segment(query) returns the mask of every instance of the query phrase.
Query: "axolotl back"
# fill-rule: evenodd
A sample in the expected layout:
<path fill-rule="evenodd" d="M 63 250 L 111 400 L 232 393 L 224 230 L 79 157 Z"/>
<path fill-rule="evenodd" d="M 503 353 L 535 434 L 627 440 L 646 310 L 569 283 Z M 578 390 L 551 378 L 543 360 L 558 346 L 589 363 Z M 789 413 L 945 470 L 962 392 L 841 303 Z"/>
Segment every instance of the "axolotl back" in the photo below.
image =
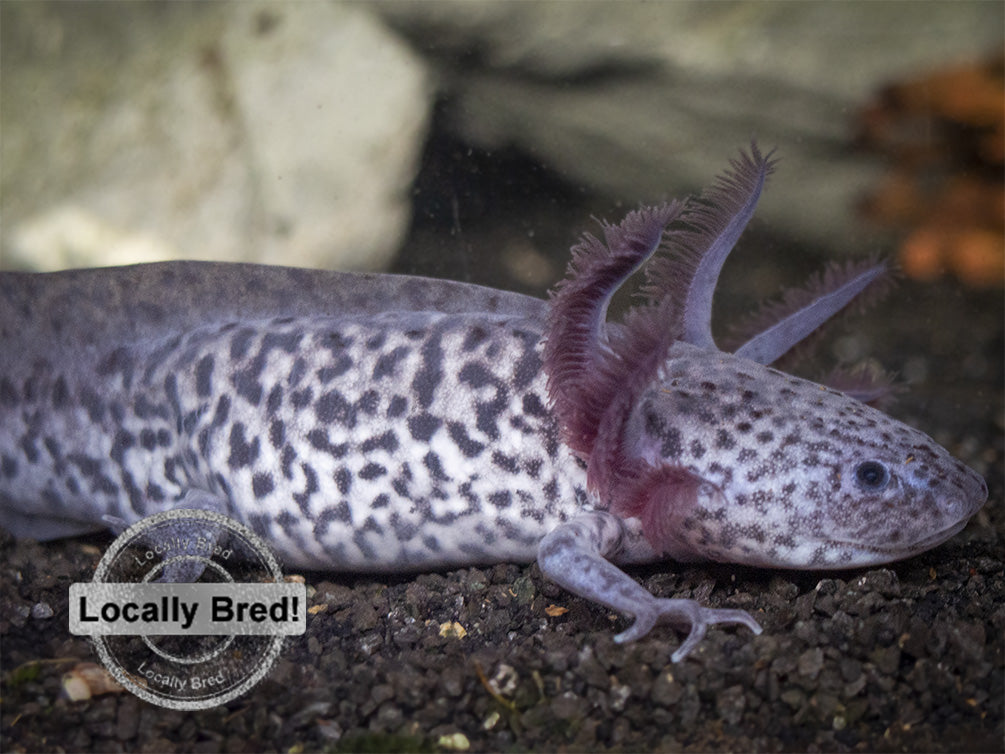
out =
<path fill-rule="evenodd" d="M 768 366 L 883 277 L 882 265 L 856 264 L 831 269 L 806 290 L 790 294 L 732 354 L 717 348 L 710 329 L 712 297 L 720 269 L 754 210 L 772 163 L 754 148 L 701 197 L 636 211 L 576 246 L 568 275 L 548 302 L 476 286 L 420 279 L 188 262 L 47 274 L 0 273 L 0 522 L 16 535 L 45 539 L 127 524 L 166 508 L 207 508 L 231 515 L 264 536 L 290 565 L 319 569 L 400 570 L 537 559 L 545 574 L 572 591 L 636 617 L 619 641 L 639 638 L 661 619 L 691 630 L 673 660 L 690 653 L 711 624 L 739 623 L 761 631 L 746 611 L 703 608 L 692 600 L 655 598 L 616 566 L 671 557 L 792 568 L 847 568 L 899 560 L 932 547 L 958 532 L 987 499 L 985 481 L 929 438 L 864 403 L 883 389 L 865 381 L 841 391 L 796 378 Z M 607 307 L 613 293 L 640 267 L 647 272 L 642 301 L 617 322 L 608 322 Z"/>

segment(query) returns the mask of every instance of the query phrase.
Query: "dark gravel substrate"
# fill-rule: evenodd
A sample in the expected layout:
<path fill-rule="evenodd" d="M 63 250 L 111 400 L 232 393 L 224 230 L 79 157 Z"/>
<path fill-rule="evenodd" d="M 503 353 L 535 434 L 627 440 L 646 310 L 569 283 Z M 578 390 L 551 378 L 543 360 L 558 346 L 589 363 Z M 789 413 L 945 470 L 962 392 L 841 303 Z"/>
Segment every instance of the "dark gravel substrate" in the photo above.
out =
<path fill-rule="evenodd" d="M 720 567 L 638 571 L 637 575 L 656 595 L 696 596 L 713 604 L 747 608 L 761 620 L 766 632 L 758 638 L 743 630 L 713 630 L 695 655 L 677 666 L 667 663 L 678 637 L 666 629 L 630 646 L 616 646 L 610 638 L 625 622 L 542 581 L 537 568 L 506 565 L 397 579 L 328 580 L 311 574 L 312 604 L 326 606 L 309 621 L 307 635 L 292 641 L 273 674 L 252 693 L 221 708 L 191 713 L 156 708 L 126 693 L 72 703 L 60 697 L 60 675 L 77 659 L 94 658 L 87 641 L 67 635 L 67 586 L 90 577 L 99 554 L 91 543 L 77 541 L 47 546 L 4 541 L 2 746 L 4 751 L 305 751 L 442 750 L 441 737 L 463 732 L 470 750 L 903 751 L 994 751 L 1002 749 L 1002 663 L 1005 599 L 999 510 L 996 529 L 977 523 L 947 546 L 905 563 L 860 573 L 798 574 Z M 439 625 L 455 621 L 467 630 L 465 638 L 441 638 Z M 25 662 L 72 657 L 66 664 L 45 664 L 26 674 Z M 550 604 L 567 606 L 570 612 L 552 620 L 543 611 Z M 42 603 L 54 609 L 52 618 L 29 617 Z M 497 700 L 481 682 L 480 672 L 499 690 Z"/>
<path fill-rule="evenodd" d="M 926 286 L 907 284 L 859 324 L 868 352 L 918 383 L 891 412 L 928 432 L 988 478 L 991 499 L 966 530 L 944 546 L 903 563 L 861 572 L 795 573 L 739 568 L 665 565 L 632 571 L 656 596 L 698 597 L 707 604 L 746 608 L 763 623 L 765 634 L 755 638 L 745 629 L 715 628 L 693 656 L 677 666 L 667 661 L 680 637 L 663 627 L 633 645 L 617 646 L 611 638 L 627 621 L 544 582 L 536 566 L 499 565 L 437 574 L 356 578 L 306 573 L 315 607 L 306 636 L 292 640 L 274 672 L 251 693 L 221 708 L 188 714 L 154 707 L 125 692 L 72 703 L 60 696 L 62 673 L 76 662 L 97 660 L 87 640 L 68 635 L 67 592 L 70 583 L 89 580 L 108 538 L 100 537 L 39 545 L 3 537 L 0 624 L 2 643 L 2 751 L 186 752 L 459 750 L 861 751 L 1002 751 L 1005 612 L 1002 410 L 1002 293 L 973 293 L 948 283 Z M 463 238 L 477 248 L 495 248 L 508 240 L 497 228 Z M 457 276 L 500 282 L 501 275 L 487 266 Z M 463 626 L 466 637 L 441 636 L 441 623 Z M 567 607 L 568 613 L 549 618 L 549 605 Z"/>

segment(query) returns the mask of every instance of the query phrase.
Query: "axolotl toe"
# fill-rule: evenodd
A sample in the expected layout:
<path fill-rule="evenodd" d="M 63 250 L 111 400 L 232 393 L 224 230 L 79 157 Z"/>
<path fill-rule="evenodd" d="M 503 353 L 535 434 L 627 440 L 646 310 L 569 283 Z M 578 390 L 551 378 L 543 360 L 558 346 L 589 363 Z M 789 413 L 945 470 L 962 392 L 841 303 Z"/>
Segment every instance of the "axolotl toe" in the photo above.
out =
<path fill-rule="evenodd" d="M 179 262 L 43 274 L 0 272 L 0 523 L 17 536 L 49 539 L 128 524 L 165 509 L 216 509 L 253 528 L 291 566 L 326 570 L 397 571 L 536 559 L 545 575 L 573 592 L 636 618 L 618 640 L 635 640 L 663 620 L 690 632 L 672 660 L 684 658 L 715 623 L 760 626 L 747 611 L 705 608 L 693 600 L 655 598 L 617 566 L 671 558 L 808 569 L 853 568 L 905 558 L 937 545 L 958 532 L 987 499 L 985 481 L 926 436 L 866 404 L 877 388 L 866 383 L 841 391 L 791 376 L 768 366 L 884 277 L 883 265 L 855 264 L 834 268 L 769 311 L 761 329 L 731 353 L 718 349 L 710 329 L 712 298 L 720 269 L 750 218 L 773 164 L 753 146 L 705 193 L 690 200 L 640 209 L 575 246 L 569 272 L 548 301 L 467 284 L 385 275 L 360 275 L 251 265 Z M 614 292 L 638 269 L 645 270 L 642 301 L 617 321 L 608 321 L 607 306 Z"/>

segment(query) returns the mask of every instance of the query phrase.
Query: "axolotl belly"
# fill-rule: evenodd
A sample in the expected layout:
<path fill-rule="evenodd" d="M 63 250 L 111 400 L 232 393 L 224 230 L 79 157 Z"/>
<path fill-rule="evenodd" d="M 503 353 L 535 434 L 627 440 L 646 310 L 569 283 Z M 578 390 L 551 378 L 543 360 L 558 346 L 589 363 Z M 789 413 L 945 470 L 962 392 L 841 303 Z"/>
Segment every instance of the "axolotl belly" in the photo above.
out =
<path fill-rule="evenodd" d="M 288 565 L 313 569 L 392 571 L 537 559 L 545 575 L 578 594 L 636 617 L 618 640 L 639 638 L 661 619 L 691 631 L 672 659 L 679 660 L 718 622 L 761 628 L 746 611 L 704 608 L 692 600 L 655 598 L 617 567 L 669 558 L 813 569 L 858 567 L 900 559 L 933 547 L 959 531 L 988 497 L 984 480 L 927 437 L 866 404 L 880 387 L 862 383 L 842 391 L 794 377 L 767 366 L 883 277 L 882 265 L 837 267 L 769 311 L 759 331 L 731 353 L 718 349 L 710 329 L 712 298 L 719 271 L 751 215 L 773 164 L 754 147 L 699 198 L 639 210 L 575 246 L 568 276 L 546 301 L 467 284 L 383 275 L 360 275 L 247 265 L 183 262 L 42 274 L 0 272 L 0 523 L 17 536 L 48 539 L 127 524 L 169 508 L 204 508 L 228 514 L 267 539 Z M 640 267 L 646 272 L 642 301 L 617 322 L 608 321 L 607 306 L 613 293 Z"/>

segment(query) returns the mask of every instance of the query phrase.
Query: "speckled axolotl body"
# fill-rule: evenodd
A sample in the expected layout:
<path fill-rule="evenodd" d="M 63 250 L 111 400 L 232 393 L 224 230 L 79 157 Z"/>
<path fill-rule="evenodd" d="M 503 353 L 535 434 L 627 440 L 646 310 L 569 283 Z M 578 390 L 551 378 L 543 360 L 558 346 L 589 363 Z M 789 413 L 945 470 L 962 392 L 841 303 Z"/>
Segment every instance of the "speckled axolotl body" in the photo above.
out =
<path fill-rule="evenodd" d="M 570 273 L 549 302 L 455 282 L 190 262 L 46 274 L 0 274 L 0 523 L 17 535 L 46 539 L 129 523 L 164 509 L 194 507 L 225 512 L 265 537 L 289 565 L 314 569 L 403 570 L 537 558 L 545 574 L 575 592 L 636 617 L 620 641 L 641 637 L 660 619 L 692 629 L 673 659 L 684 657 L 716 622 L 758 625 L 745 611 L 707 609 L 690 600 L 656 599 L 614 565 L 676 557 L 794 568 L 841 568 L 887 562 L 930 548 L 956 533 L 987 498 L 984 481 L 927 437 L 844 393 L 776 371 L 769 365 L 875 281 L 882 268 L 854 266 L 829 274 L 811 290 L 789 297 L 764 330 L 731 354 L 717 350 L 709 329 L 712 293 L 723 262 L 752 213 L 771 164 L 755 149 L 698 200 L 642 209 L 576 247 Z M 607 323 L 606 307 L 615 290 L 658 251 L 647 270 L 646 299 L 617 323 Z"/>

